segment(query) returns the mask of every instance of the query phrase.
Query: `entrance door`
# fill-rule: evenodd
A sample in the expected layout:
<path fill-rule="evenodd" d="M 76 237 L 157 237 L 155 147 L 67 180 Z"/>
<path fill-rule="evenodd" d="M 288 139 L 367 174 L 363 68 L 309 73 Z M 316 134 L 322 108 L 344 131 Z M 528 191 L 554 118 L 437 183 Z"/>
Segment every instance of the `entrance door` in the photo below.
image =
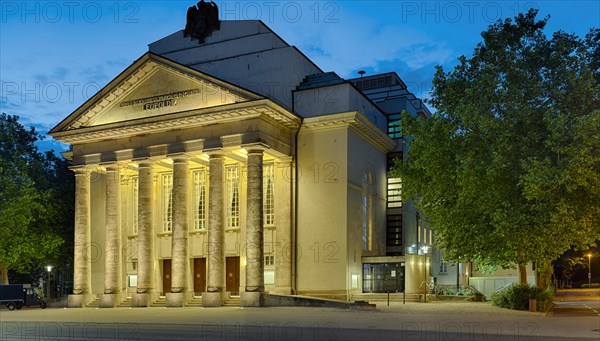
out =
<path fill-rule="evenodd" d="M 164 259 L 163 262 L 163 293 L 171 292 L 171 260 L 169 259 Z"/>
<path fill-rule="evenodd" d="M 199 293 L 206 291 L 206 258 L 194 258 L 194 292 Z"/>
<path fill-rule="evenodd" d="M 232 295 L 239 295 L 240 275 L 240 257 L 226 257 L 226 291 L 231 292 Z"/>

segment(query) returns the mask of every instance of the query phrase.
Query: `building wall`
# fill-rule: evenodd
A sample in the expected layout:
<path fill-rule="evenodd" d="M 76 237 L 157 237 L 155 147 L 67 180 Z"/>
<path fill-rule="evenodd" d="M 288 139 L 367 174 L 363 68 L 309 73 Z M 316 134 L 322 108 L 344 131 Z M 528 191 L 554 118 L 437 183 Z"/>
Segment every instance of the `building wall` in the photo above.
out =
<path fill-rule="evenodd" d="M 308 75 L 323 73 L 320 69 L 298 50 L 290 46 L 274 33 L 260 21 L 222 21 L 220 30 L 215 32 L 207 38 L 205 44 L 200 45 L 197 40 L 183 37 L 182 30 L 149 45 L 150 51 L 182 64 L 243 87 L 272 99 L 289 109 L 292 108 L 292 92 L 302 81 Z"/>
<path fill-rule="evenodd" d="M 298 138 L 298 183 L 297 268 L 297 293 L 309 293 L 328 295 L 346 295 L 347 279 L 347 215 L 347 164 L 348 136 L 346 126 L 323 130 L 311 130 L 301 131 Z"/>
<path fill-rule="evenodd" d="M 386 232 L 385 219 L 386 201 L 385 197 L 386 185 L 386 153 L 375 146 L 351 129 L 348 132 L 348 206 L 347 210 L 348 232 L 348 276 L 347 280 L 349 290 L 353 293 L 362 293 L 363 277 L 362 257 L 371 256 L 386 256 Z M 358 276 L 358 287 L 352 285 L 352 275 Z M 363 246 L 366 231 L 367 249 Z M 365 199 L 367 200 L 365 208 Z M 367 224 L 365 232 L 365 223 Z"/>

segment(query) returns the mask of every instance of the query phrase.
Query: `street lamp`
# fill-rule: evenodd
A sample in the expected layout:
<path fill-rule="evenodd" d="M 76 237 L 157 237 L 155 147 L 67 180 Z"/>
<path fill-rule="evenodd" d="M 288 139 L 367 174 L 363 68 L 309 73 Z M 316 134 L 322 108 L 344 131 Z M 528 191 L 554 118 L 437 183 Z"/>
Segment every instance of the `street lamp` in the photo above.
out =
<path fill-rule="evenodd" d="M 586 256 L 588 256 L 588 284 L 591 289 L 591 260 L 592 254 L 590 253 Z"/>
<path fill-rule="evenodd" d="M 50 276 L 52 269 L 52 265 L 48 265 L 47 264 L 46 269 L 48 273 L 47 294 L 47 299 L 50 299 Z"/>

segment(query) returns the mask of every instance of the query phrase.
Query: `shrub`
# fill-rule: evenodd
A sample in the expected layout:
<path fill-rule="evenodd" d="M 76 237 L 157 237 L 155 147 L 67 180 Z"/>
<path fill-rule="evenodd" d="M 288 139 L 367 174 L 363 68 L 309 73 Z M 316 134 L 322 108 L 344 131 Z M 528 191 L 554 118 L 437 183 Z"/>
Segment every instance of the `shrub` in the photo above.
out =
<path fill-rule="evenodd" d="M 600 288 L 600 283 L 595 283 L 587 284 L 587 283 L 580 286 L 583 288 Z"/>
<path fill-rule="evenodd" d="M 537 310 L 543 312 L 549 310 L 552 304 L 553 298 L 553 292 L 549 290 L 532 286 L 528 284 L 514 284 L 506 289 L 498 292 L 494 292 L 491 296 L 492 304 L 504 308 L 516 310 L 527 310 L 529 306 L 529 299 L 537 299 Z"/>

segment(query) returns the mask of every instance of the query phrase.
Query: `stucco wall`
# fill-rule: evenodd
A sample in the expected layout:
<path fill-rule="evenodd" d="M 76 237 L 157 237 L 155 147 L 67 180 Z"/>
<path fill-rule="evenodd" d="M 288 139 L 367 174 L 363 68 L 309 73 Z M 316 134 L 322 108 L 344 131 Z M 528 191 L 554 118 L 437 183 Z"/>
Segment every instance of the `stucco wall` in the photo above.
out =
<path fill-rule="evenodd" d="M 299 173 L 297 242 L 299 251 L 297 257 L 297 288 L 298 292 L 346 293 L 347 247 L 346 243 L 347 225 L 346 207 L 347 197 L 347 168 L 346 151 L 348 145 L 346 127 L 314 131 L 304 131 L 299 134 L 298 159 Z"/>

